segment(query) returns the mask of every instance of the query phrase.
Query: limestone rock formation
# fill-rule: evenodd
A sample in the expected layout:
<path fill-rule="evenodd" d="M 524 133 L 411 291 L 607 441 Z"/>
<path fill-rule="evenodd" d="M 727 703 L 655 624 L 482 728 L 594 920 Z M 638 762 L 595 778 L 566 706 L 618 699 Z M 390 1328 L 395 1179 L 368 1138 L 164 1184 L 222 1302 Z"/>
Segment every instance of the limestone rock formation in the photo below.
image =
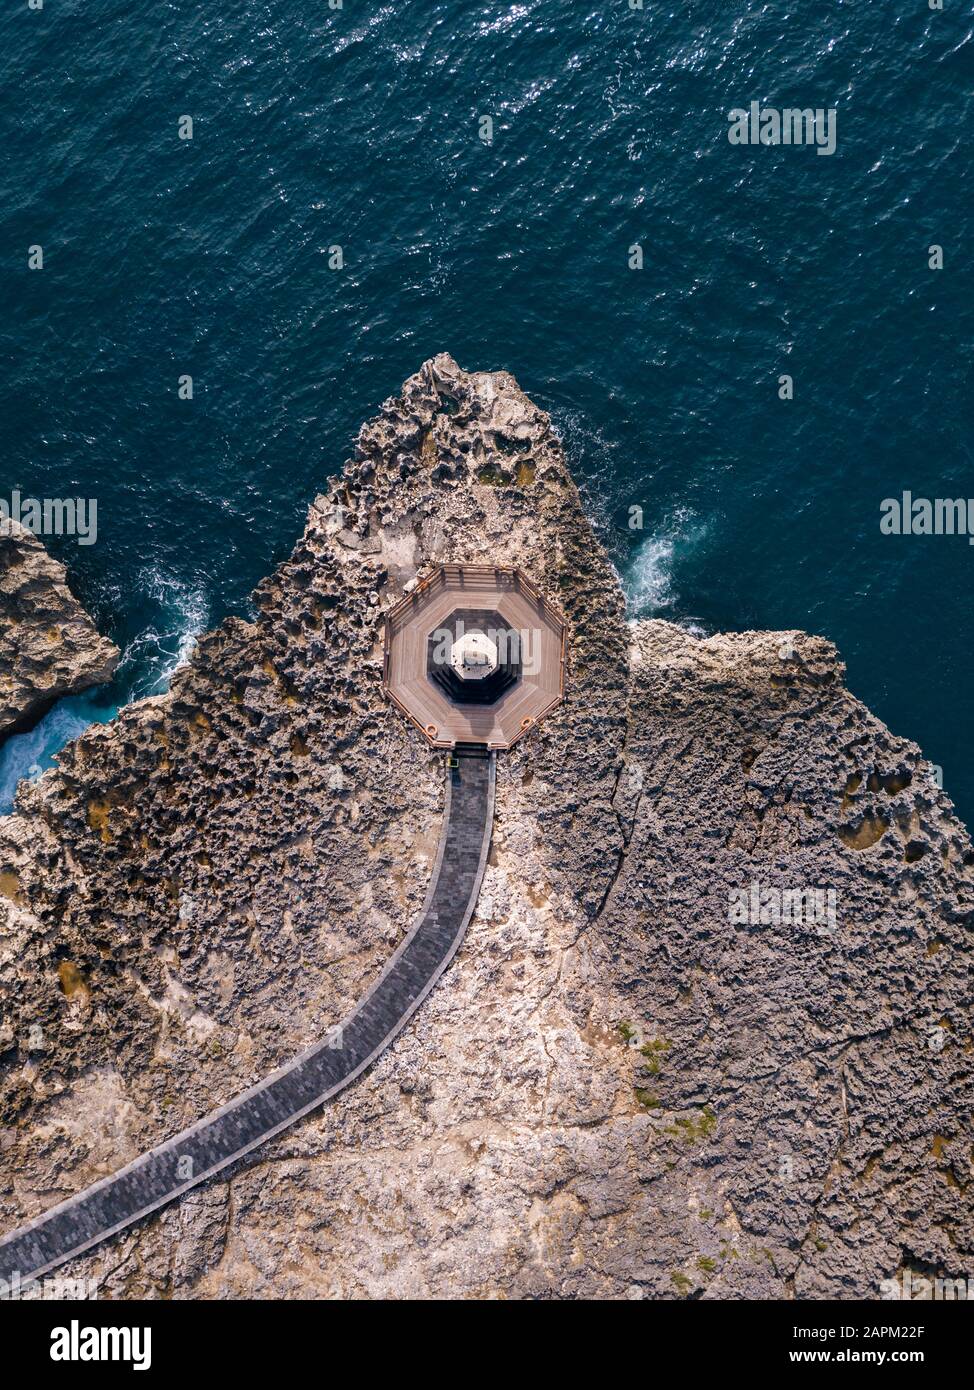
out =
<path fill-rule="evenodd" d="M 256 621 L 230 620 L 205 638 L 168 695 L 143 701 L 77 741 L 0 826 L 0 1231 L 14 1227 L 222 1103 L 335 1024 L 378 972 L 424 898 L 442 807 L 442 760 L 381 696 L 381 614 L 436 562 L 472 560 L 520 565 L 558 605 L 571 625 L 565 703 L 499 762 L 494 844 L 477 912 L 458 957 L 397 1043 L 344 1095 L 212 1182 L 64 1270 L 117 1297 L 873 1297 L 904 1267 L 973 1278 L 971 981 L 974 862 L 970 840 L 915 746 L 895 737 L 844 689 L 835 648 L 804 633 L 695 636 L 663 622 L 626 623 L 618 579 L 591 531 L 550 423 L 505 373 L 466 373 L 444 354 L 425 364 L 361 431 L 354 457 L 315 503 L 293 555 L 258 589 Z M 781 891 L 822 889 L 829 909 L 812 923 L 781 920 Z"/>
<path fill-rule="evenodd" d="M 33 725 L 56 700 L 110 680 L 120 657 L 116 646 L 99 634 L 68 588 L 64 566 L 50 556 L 40 541 L 29 531 L 13 520 L 0 518 L 0 737 Z"/>

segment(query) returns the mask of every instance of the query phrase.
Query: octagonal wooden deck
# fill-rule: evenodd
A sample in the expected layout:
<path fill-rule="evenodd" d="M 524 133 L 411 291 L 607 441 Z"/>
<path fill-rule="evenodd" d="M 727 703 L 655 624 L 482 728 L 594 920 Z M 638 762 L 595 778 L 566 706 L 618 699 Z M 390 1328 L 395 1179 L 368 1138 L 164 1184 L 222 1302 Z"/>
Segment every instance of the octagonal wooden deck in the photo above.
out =
<path fill-rule="evenodd" d="M 451 748 L 461 743 L 483 745 L 491 749 L 506 749 L 525 734 L 561 700 L 564 688 L 566 647 L 566 621 L 520 570 L 504 567 L 453 564 L 442 566 L 391 609 L 386 618 L 384 656 L 384 690 L 392 702 L 419 728 L 434 747 Z M 427 675 L 428 636 L 441 627 L 456 609 L 497 609 L 509 626 L 522 634 L 522 652 L 529 653 L 518 682 L 491 705 L 456 704 Z"/>

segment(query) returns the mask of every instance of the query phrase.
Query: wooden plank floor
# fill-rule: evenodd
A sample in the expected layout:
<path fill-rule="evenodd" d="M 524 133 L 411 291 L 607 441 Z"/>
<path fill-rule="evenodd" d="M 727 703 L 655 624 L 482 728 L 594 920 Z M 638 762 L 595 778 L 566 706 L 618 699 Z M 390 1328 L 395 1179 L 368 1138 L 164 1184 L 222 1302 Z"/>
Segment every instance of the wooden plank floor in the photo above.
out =
<path fill-rule="evenodd" d="M 430 581 L 394 607 L 387 620 L 385 681 L 387 693 L 436 746 L 451 747 L 459 743 L 478 743 L 495 749 L 508 747 L 559 700 L 563 690 L 564 624 L 560 616 L 514 571 L 450 565 L 437 572 Z M 427 674 L 427 647 L 429 635 L 443 625 L 456 609 L 474 606 L 481 609 L 497 609 L 510 627 L 521 632 L 523 669 L 519 681 L 493 705 L 455 705 Z"/>

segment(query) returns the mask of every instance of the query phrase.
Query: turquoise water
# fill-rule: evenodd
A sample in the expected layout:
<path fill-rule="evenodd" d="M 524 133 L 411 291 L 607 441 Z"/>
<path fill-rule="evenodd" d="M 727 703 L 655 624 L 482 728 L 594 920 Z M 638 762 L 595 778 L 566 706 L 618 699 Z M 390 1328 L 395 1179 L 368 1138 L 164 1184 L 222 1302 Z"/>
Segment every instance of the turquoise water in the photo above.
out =
<path fill-rule="evenodd" d="M 252 586 L 292 548 L 310 500 L 347 456 L 356 429 L 424 358 L 446 348 L 467 368 L 507 368 L 554 417 L 637 614 L 657 613 L 701 629 L 802 627 L 829 635 L 844 652 L 852 690 L 944 769 L 944 784 L 968 819 L 974 811 L 969 614 L 974 551 L 962 537 L 881 537 L 879 502 L 908 488 L 924 497 L 972 496 L 969 360 L 973 334 L 969 166 L 971 21 L 960 6 L 829 4 L 745 6 L 532 0 L 517 4 L 266 4 L 49 0 L 42 12 L 8 9 L 0 23 L 6 104 L 2 113 L 0 348 L 3 434 L 0 493 L 98 497 L 99 540 L 89 548 L 53 539 L 80 596 L 127 653 L 114 690 L 66 709 L 0 752 L 0 801 L 84 719 L 163 685 L 196 631 L 246 607 Z M 837 107 L 837 152 L 729 145 L 726 111 L 754 99 L 771 106 Z M 44 271 L 27 270 L 27 247 L 44 245 Z M 928 270 L 927 247 L 944 245 L 945 269 Z M 795 400 L 778 400 L 778 377 L 794 376 Z M 194 400 L 177 398 L 179 375 L 193 375 Z M 491 146 L 477 138 L 483 114 L 495 121 Z M 194 139 L 176 138 L 183 114 L 194 116 Z M 627 267 L 632 244 L 644 247 L 644 269 Z M 343 246 L 344 269 L 329 270 L 330 246 Z M 629 529 L 630 507 L 643 508 L 643 530 Z"/>
<path fill-rule="evenodd" d="M 208 627 L 209 611 L 205 591 L 200 587 L 191 589 L 153 570 L 142 570 L 137 573 L 127 621 L 118 613 L 116 623 L 104 622 L 103 629 L 110 630 L 122 646 L 122 658 L 113 684 L 59 701 L 32 730 L 0 744 L 0 815 L 11 808 L 18 781 L 25 777 L 33 781 L 54 764 L 56 753 L 91 724 L 108 722 L 130 701 L 165 692 L 176 668 L 190 656 L 195 638 Z"/>

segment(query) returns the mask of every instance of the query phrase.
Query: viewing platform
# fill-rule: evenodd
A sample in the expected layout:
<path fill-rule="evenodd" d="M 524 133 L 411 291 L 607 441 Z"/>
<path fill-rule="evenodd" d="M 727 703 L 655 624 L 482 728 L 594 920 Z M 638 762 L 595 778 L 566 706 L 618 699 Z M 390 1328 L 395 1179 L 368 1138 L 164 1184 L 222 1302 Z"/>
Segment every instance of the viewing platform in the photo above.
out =
<path fill-rule="evenodd" d="M 386 618 L 384 653 L 384 690 L 392 702 L 415 724 L 434 747 L 451 749 L 460 744 L 477 744 L 492 750 L 508 749 L 559 703 L 564 692 L 566 625 L 562 616 L 523 573 L 513 568 L 466 564 L 442 566 L 392 608 Z"/>

